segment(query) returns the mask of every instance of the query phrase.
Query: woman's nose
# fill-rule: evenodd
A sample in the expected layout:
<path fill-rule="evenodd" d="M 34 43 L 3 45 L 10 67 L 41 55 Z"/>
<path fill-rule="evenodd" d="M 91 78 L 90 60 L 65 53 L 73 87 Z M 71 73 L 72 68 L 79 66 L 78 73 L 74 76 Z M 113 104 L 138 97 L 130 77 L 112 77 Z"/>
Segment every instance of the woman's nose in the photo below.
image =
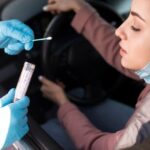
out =
<path fill-rule="evenodd" d="M 116 29 L 115 34 L 117 36 L 122 40 L 126 40 L 127 38 L 126 33 L 125 35 L 125 31 L 122 26 L 122 25 Z"/>

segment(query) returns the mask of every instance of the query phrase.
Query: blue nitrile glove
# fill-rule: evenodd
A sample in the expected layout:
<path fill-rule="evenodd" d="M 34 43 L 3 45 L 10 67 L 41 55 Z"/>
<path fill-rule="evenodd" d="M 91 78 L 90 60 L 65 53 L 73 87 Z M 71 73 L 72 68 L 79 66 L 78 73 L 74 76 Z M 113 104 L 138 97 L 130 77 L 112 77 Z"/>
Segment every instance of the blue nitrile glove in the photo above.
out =
<path fill-rule="evenodd" d="M 33 46 L 33 42 L 32 41 L 34 38 L 34 34 L 32 30 L 26 25 L 18 20 L 10 20 L 8 21 L 1 21 L 0 24 L 0 48 L 4 48 L 5 53 L 9 54 L 10 55 L 15 55 L 19 53 L 24 49 L 26 50 L 30 50 Z"/>
<path fill-rule="evenodd" d="M 21 139 L 29 130 L 29 128 L 27 122 L 27 116 L 26 116 L 28 111 L 27 107 L 29 106 L 29 98 L 27 97 L 22 98 L 22 99 L 17 101 L 14 103 L 12 103 L 14 97 L 15 91 L 14 89 L 11 89 L 5 96 L 0 99 L 0 149 L 5 148 L 12 144 L 14 142 Z"/>

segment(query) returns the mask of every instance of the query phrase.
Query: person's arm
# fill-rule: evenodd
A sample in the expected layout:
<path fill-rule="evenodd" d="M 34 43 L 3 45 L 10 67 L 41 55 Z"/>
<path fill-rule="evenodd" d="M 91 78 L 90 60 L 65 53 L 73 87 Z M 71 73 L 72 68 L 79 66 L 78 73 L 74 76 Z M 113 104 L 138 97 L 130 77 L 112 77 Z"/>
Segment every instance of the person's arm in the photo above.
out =
<path fill-rule="evenodd" d="M 94 9 L 89 5 L 88 4 L 83 6 L 76 14 L 71 24 L 72 24 L 72 26 L 79 34 L 83 34 L 86 39 L 90 42 L 101 55 L 105 60 L 107 62 L 119 71 L 129 77 L 139 80 L 139 76 L 135 75 L 133 71 L 126 69 L 121 66 L 121 57 L 119 53 L 119 43 L 120 39 L 115 36 L 115 28 L 112 26 L 99 16 L 95 9 Z"/>
<path fill-rule="evenodd" d="M 56 13 L 66 12 L 71 10 L 75 12 L 76 14 L 72 22 L 72 25 L 75 30 L 79 33 L 84 35 L 96 49 L 107 62 L 121 72 L 127 76 L 134 79 L 139 80 L 139 77 L 136 75 L 131 71 L 122 67 L 121 64 L 121 58 L 119 54 L 119 40 L 115 35 L 115 29 L 109 24 L 100 17 L 94 8 L 91 7 L 86 1 L 82 0 L 48 0 L 48 4 L 44 7 L 43 8 L 44 11 L 48 11 L 55 14 Z"/>
<path fill-rule="evenodd" d="M 149 92 L 140 100 L 140 104 L 137 106 L 136 110 L 128 122 L 127 127 L 126 125 L 125 131 L 123 135 L 119 141 L 117 145 L 117 147 L 121 149 L 132 146 L 135 144 L 140 143 L 146 138 L 149 137 L 150 133 L 150 126 L 149 122 L 150 118 L 150 92 Z"/>
<path fill-rule="evenodd" d="M 54 102 L 60 107 L 58 113 L 59 120 L 61 121 L 65 128 L 68 132 L 75 144 L 77 148 L 77 149 L 88 150 L 113 150 L 123 131 L 120 131 L 116 133 L 111 133 L 113 134 L 103 132 L 95 128 L 87 119 L 78 109 L 77 107 L 70 102 L 64 93 L 63 89 L 59 86 L 61 85 L 62 87 L 62 84 L 58 83 L 59 85 L 58 85 L 53 82 L 48 80 L 44 77 L 40 77 L 39 79 L 42 84 L 41 90 L 44 96 L 50 100 Z"/>
<path fill-rule="evenodd" d="M 58 117 L 60 121 L 63 125 L 67 131 L 77 147 L 77 149 L 82 150 L 118 150 L 130 147 L 137 143 L 139 143 L 149 136 L 150 132 L 149 121 L 150 115 L 150 109 L 149 111 L 150 104 L 149 97 L 150 99 L 150 94 L 146 96 L 146 97 L 141 105 L 135 112 L 132 116 L 124 129 L 119 131 L 115 133 L 106 133 L 99 130 L 92 125 L 84 115 L 79 111 L 77 107 L 69 102 L 66 103 L 62 105 L 59 105 Z"/>
<path fill-rule="evenodd" d="M 66 104 L 59 105 L 58 117 L 61 122 L 75 143 L 78 149 L 87 150 L 97 150 L 101 149 L 106 150 L 118 150 L 130 147 L 138 143 L 140 143 L 146 138 L 150 135 L 149 119 L 150 117 L 150 100 L 149 102 L 150 97 L 150 93 L 149 93 L 140 101 L 142 101 L 138 107 L 136 109 L 134 113 L 126 125 L 125 128 L 115 133 L 106 133 L 99 130 L 94 127 L 87 119 L 78 109 L 77 107 L 69 102 L 65 103 Z"/>
<path fill-rule="evenodd" d="M 57 85 L 57 84 L 53 82 L 48 80 L 44 77 L 40 77 L 39 79 L 42 84 L 41 90 L 44 96 L 49 99 L 49 100 L 54 102 L 59 106 L 58 117 L 60 121 L 68 132 L 68 133 L 74 142 L 77 148 L 77 149 L 88 150 L 118 150 L 132 146 L 136 143 L 139 143 L 149 135 L 150 135 L 149 121 L 150 115 L 150 100 L 149 102 L 150 97 L 150 93 L 146 93 L 144 96 L 146 97 L 140 97 L 140 103 L 136 106 L 136 109 L 134 113 L 126 125 L 125 128 L 115 133 L 107 133 L 97 129 L 90 123 L 83 113 L 81 113 L 77 107 L 71 103 L 60 86 L 61 85 L 62 87 L 62 83 Z M 147 91 L 147 87 L 146 89 L 142 92 Z"/>
<path fill-rule="evenodd" d="M 31 28 L 20 21 L 15 19 L 11 20 L 5 21 L 0 21 L 0 49 L 4 49 L 4 52 L 10 55 L 14 55 L 18 54 L 24 50 L 26 50 L 28 51 L 32 49 L 33 45 L 34 34 Z"/>
<path fill-rule="evenodd" d="M 13 142 L 20 140 L 29 130 L 27 114 L 28 110 L 29 103 L 29 99 L 28 97 L 24 97 L 18 101 L 17 100 L 14 104 L 13 102 L 15 91 L 16 90 L 12 89 L 4 97 L 0 98 L 0 149 L 6 148 L 12 144 L 13 144 Z"/>
<path fill-rule="evenodd" d="M 120 138 L 124 131 L 119 131 L 115 133 L 109 133 L 103 132 L 93 126 L 84 115 L 79 111 L 77 107 L 69 102 L 66 103 L 60 106 L 58 113 L 58 117 L 60 121 L 63 125 L 69 134 L 71 138 L 75 144 L 78 150 L 115 150 L 115 147 Z"/>

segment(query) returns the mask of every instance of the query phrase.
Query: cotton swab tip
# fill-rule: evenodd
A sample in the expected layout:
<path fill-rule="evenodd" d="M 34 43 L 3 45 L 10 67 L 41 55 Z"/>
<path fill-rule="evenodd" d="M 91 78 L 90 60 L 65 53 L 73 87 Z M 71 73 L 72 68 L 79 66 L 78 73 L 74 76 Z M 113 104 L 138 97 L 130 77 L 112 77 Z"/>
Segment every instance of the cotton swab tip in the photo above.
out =
<path fill-rule="evenodd" d="M 51 40 L 52 38 L 50 35 L 49 37 L 37 39 L 34 39 L 33 42 L 40 41 Z"/>
<path fill-rule="evenodd" d="M 47 40 L 51 40 L 52 39 L 51 35 L 50 37 L 47 37 Z"/>

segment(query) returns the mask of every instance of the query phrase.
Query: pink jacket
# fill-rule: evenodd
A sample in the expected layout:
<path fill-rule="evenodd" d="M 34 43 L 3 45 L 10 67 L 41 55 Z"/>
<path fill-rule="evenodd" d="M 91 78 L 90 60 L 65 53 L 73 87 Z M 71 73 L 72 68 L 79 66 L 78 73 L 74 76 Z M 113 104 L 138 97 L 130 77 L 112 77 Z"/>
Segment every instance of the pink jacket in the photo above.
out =
<path fill-rule="evenodd" d="M 68 132 L 70 136 L 79 150 L 116 150 L 121 149 L 132 146 L 137 142 L 140 142 L 150 134 L 150 127 L 147 123 L 149 122 L 150 118 L 150 93 L 148 93 L 150 89 L 150 84 L 143 91 L 139 97 L 135 112 L 127 123 L 125 129 L 119 131 L 115 133 L 107 133 L 99 130 L 92 125 L 88 120 L 78 109 L 75 105 L 70 102 L 66 103 L 60 107 L 58 113 L 58 117 L 61 122 L 64 126 Z M 105 60 L 119 71 L 129 77 L 134 79 L 139 80 L 138 76 L 137 76 L 131 71 L 122 67 L 120 61 L 121 57 L 119 53 L 119 39 L 114 35 L 115 30 L 112 26 L 105 22 L 97 13 L 93 8 L 87 5 L 78 12 L 75 16 L 72 22 L 73 28 L 79 33 L 84 35 L 86 39 L 87 39 L 92 43 L 95 48 Z M 144 123 L 144 126 L 141 134 L 138 134 L 138 132 L 141 128 Z"/>

